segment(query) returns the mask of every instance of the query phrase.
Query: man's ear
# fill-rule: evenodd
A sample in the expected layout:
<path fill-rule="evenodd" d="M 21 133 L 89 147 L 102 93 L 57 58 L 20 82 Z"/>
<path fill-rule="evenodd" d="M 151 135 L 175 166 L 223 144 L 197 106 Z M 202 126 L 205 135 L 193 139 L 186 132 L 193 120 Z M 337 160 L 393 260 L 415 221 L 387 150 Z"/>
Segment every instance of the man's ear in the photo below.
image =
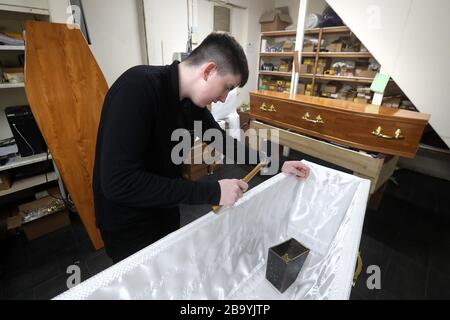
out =
<path fill-rule="evenodd" d="M 215 63 L 213 62 L 209 62 L 205 64 L 203 69 L 203 73 L 202 75 L 204 80 L 207 81 L 210 75 L 215 71 L 217 67 Z"/>

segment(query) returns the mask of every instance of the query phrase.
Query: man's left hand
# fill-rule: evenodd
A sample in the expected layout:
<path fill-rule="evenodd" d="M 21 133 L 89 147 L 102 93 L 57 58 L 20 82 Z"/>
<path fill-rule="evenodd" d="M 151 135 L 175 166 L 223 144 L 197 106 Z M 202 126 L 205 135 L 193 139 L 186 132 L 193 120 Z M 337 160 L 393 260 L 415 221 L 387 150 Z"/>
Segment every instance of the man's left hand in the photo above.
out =
<path fill-rule="evenodd" d="M 295 175 L 298 180 L 303 180 L 308 178 L 310 171 L 309 167 L 300 161 L 286 161 L 284 163 L 281 171 L 288 174 L 292 174 Z"/>

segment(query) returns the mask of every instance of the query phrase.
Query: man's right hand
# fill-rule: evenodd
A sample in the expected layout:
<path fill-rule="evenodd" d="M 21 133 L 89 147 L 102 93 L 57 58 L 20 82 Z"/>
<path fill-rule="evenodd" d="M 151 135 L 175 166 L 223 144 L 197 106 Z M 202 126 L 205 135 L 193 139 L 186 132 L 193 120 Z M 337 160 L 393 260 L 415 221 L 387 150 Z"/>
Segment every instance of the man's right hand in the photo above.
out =
<path fill-rule="evenodd" d="M 224 179 L 219 181 L 221 192 L 221 196 L 219 205 L 224 206 L 229 206 L 234 204 L 238 199 L 242 197 L 243 193 L 248 189 L 248 184 L 242 180 L 234 179 Z"/>

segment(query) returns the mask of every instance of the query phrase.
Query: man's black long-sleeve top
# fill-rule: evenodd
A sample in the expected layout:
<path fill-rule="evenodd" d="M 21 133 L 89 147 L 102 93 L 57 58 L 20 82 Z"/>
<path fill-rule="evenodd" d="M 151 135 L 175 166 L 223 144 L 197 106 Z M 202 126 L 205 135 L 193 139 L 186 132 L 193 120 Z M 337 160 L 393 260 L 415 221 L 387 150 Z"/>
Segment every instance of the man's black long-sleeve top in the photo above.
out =
<path fill-rule="evenodd" d="M 179 93 L 178 61 L 169 66 L 136 66 L 125 72 L 113 85 L 105 98 L 97 139 L 96 154 L 93 177 L 93 186 L 97 225 L 104 230 L 116 230 L 120 228 L 153 221 L 172 215 L 179 215 L 178 205 L 182 203 L 189 204 L 218 204 L 220 200 L 220 186 L 218 182 L 198 182 L 181 180 L 181 166 L 173 163 L 171 159 L 172 148 L 179 142 L 171 141 L 172 132 L 177 128 L 193 129 L 194 120 L 202 121 L 203 129 L 220 128 L 208 110 L 195 106 L 188 98 L 180 102 Z"/>

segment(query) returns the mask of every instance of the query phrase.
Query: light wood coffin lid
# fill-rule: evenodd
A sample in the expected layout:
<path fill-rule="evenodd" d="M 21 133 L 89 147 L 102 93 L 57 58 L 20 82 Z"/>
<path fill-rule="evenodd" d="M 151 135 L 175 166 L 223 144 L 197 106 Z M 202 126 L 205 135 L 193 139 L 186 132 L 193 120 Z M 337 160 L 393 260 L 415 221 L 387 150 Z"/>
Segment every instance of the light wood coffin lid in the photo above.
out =
<path fill-rule="evenodd" d="M 108 89 L 107 83 L 88 45 L 79 29 L 69 29 L 67 25 L 44 22 L 28 21 L 26 27 L 26 42 L 25 89 L 31 109 L 69 192 L 72 198 L 95 249 L 103 248 L 103 242 L 99 231 L 96 227 L 92 185 L 93 170 L 97 133 L 103 101 Z"/>

